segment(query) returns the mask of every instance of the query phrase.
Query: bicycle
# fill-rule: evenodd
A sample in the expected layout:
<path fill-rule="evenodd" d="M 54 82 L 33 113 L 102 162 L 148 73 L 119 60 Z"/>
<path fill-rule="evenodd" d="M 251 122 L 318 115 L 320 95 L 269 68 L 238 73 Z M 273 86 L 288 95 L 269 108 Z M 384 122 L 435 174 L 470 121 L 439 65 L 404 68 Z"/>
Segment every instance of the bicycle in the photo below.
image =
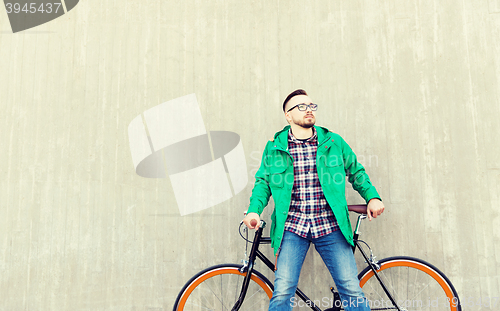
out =
<path fill-rule="evenodd" d="M 402 256 L 390 257 L 377 261 L 370 246 L 365 242 L 359 239 L 361 221 L 366 217 L 366 205 L 349 205 L 349 210 L 359 213 L 354 233 L 354 241 L 353 252 L 358 249 L 367 265 L 358 275 L 358 279 L 372 310 L 396 310 L 400 311 L 421 310 L 440 310 L 461 311 L 460 301 L 457 292 L 448 278 L 437 268 L 431 264 L 417 258 Z M 273 284 L 261 273 L 254 269 L 254 265 L 256 258 L 260 259 L 268 268 L 274 271 L 274 265 L 259 249 L 259 245 L 272 243 L 270 237 L 261 237 L 265 224 L 261 219 L 261 226 L 255 233 L 253 241 L 248 240 L 241 233 L 242 222 L 238 233 L 249 243 L 253 244 L 247 261 L 242 264 L 221 264 L 210 267 L 198 273 L 187 282 L 178 295 L 174 305 L 173 311 L 209 310 L 233 311 L 242 310 L 267 310 L 273 290 Z M 302 305 L 293 297 L 295 306 L 309 306 L 313 311 L 322 311 L 318 305 L 327 304 L 325 311 L 335 311 L 344 309 L 339 294 L 331 286 L 332 298 L 313 301 L 297 287 L 296 294 L 302 301 Z M 360 244 L 366 245 L 370 253 L 369 257 Z"/>

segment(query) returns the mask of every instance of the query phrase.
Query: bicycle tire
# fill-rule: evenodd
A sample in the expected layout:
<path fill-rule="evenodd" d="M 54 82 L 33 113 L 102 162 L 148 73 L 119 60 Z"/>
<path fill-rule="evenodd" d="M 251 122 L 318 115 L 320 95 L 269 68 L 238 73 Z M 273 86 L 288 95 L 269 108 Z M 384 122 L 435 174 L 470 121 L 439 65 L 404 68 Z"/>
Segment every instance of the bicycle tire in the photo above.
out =
<path fill-rule="evenodd" d="M 412 311 L 415 310 L 421 311 L 428 310 L 439 311 L 444 310 L 457 311 L 461 311 L 460 301 L 457 293 L 454 287 L 448 278 L 437 268 L 431 264 L 417 258 L 402 256 L 384 258 L 378 262 L 380 268 L 377 273 L 385 284 L 399 306 L 404 310 Z M 398 310 L 390 301 L 370 267 L 366 267 L 358 276 L 362 288 L 372 310 Z"/>
<path fill-rule="evenodd" d="M 173 311 L 216 310 L 231 310 L 239 296 L 244 277 L 247 275 L 238 271 L 243 265 L 229 264 L 220 264 L 208 268 L 198 273 L 189 280 L 183 287 L 176 299 L 174 306 Z M 260 309 L 267 310 L 270 298 L 272 297 L 273 288 L 273 284 L 264 276 L 260 272 L 253 270 L 247 293 L 240 310 L 242 311 Z"/>

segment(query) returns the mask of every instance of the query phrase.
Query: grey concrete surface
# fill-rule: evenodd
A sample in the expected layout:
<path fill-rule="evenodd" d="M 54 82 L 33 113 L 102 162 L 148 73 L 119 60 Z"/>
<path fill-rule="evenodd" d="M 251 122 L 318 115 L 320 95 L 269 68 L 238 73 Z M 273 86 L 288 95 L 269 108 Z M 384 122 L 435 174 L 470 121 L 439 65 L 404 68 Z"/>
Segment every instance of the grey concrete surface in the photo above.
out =
<path fill-rule="evenodd" d="M 366 225 L 363 234 L 379 256 L 408 255 L 422 258 L 440 267 L 453 282 L 465 303 L 500 296 L 500 147 L 499 143 L 500 123 L 500 1 L 458 1 L 290 1 L 175 1 L 85 0 L 63 16 L 39 27 L 13 34 L 4 7 L 0 8 L 0 253 L 0 310 L 170 310 L 181 287 L 195 272 L 212 264 L 241 261 L 245 245 L 237 234 L 237 226 L 248 203 L 255 171 L 266 141 L 286 124 L 280 105 L 286 95 L 297 88 L 304 88 L 319 105 L 318 123 L 342 135 L 360 157 L 387 206 L 384 216 Z M 127 126 L 136 115 L 163 102 L 195 92 L 207 130 L 238 132 L 244 145 L 250 179 L 246 189 L 228 201 L 198 213 L 180 217 L 169 179 L 147 179 L 135 174 L 128 144 Z M 327 295 L 330 281 L 318 255 L 310 251 L 300 281 L 315 298 Z M 496 310 L 500 308 L 481 303 L 463 310 Z M 348 188 L 348 203 L 362 203 L 361 197 Z M 269 221 L 272 205 L 264 213 Z"/>

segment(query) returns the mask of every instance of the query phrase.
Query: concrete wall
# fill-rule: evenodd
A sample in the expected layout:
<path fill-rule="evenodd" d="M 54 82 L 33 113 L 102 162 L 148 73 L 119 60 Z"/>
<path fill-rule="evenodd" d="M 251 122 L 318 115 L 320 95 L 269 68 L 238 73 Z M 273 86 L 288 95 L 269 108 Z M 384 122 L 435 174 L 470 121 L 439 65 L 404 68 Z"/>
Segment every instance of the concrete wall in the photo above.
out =
<path fill-rule="evenodd" d="M 394 255 L 409 255 L 424 258 L 442 269 L 454 283 L 463 301 L 500 296 L 500 231 L 499 220 L 500 192 L 500 121 L 500 2 L 495 0 L 469 1 L 259 1 L 177 1 L 85 0 L 63 16 L 40 26 L 13 34 L 3 8 L 0 13 L 0 310 L 169 310 L 182 284 L 198 270 L 216 263 L 240 261 L 245 246 L 237 234 L 237 226 L 248 203 L 254 174 L 266 141 L 286 124 L 280 106 L 284 97 L 295 88 L 305 88 L 319 106 L 318 123 L 342 135 L 363 161 L 387 208 L 383 217 L 365 225 L 363 236 L 374 247 L 378 258 Z M 250 176 L 247 188 L 229 200 L 201 212 L 180 217 L 169 179 L 146 179 L 135 174 L 126 129 L 133 118 L 159 103 L 195 92 L 207 130 L 231 131 L 241 135 Z M 326 293 L 331 282 L 325 275 L 318 254 L 308 254 L 301 284 L 318 286 L 316 295 Z M 349 203 L 363 202 L 352 190 L 348 190 Z M 483 306 L 469 309 L 492 310 L 496 308 Z"/>

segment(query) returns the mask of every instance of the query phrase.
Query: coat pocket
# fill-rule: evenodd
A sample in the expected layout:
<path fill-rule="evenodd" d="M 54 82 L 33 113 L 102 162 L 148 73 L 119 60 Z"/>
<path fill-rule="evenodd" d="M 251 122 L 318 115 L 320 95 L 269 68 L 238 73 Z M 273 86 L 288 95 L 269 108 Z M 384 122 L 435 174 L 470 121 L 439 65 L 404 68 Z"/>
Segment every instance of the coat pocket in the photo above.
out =
<path fill-rule="evenodd" d="M 284 184 L 285 184 L 286 174 L 286 167 L 284 166 L 271 166 L 269 171 L 270 171 L 269 179 L 270 181 L 270 186 L 276 188 L 283 188 Z"/>
<path fill-rule="evenodd" d="M 335 158 L 326 158 L 324 168 L 318 168 L 318 172 L 320 179 L 324 182 L 328 184 L 339 185 L 341 186 L 345 184 L 345 180 L 346 174 L 344 167 L 343 162 L 334 157 Z"/>

